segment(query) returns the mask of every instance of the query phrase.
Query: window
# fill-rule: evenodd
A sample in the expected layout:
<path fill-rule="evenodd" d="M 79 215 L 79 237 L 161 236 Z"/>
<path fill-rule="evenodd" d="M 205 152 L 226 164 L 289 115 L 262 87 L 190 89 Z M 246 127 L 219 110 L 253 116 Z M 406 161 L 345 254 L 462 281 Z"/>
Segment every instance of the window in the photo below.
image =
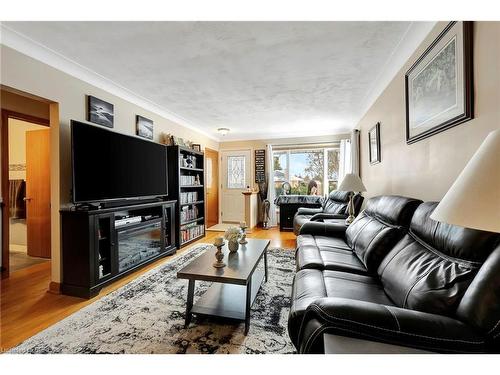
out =
<path fill-rule="evenodd" d="M 337 188 L 339 171 L 339 148 L 315 148 L 313 149 L 299 149 L 281 150 L 273 152 L 274 168 L 274 184 L 277 197 L 283 193 L 283 183 L 288 182 L 291 187 L 291 194 L 302 195 L 312 194 L 321 195 L 327 194 Z"/>
<path fill-rule="evenodd" d="M 227 156 L 227 179 L 228 177 L 227 185 L 228 189 L 245 189 L 245 172 L 246 174 L 245 167 L 245 156 Z"/>

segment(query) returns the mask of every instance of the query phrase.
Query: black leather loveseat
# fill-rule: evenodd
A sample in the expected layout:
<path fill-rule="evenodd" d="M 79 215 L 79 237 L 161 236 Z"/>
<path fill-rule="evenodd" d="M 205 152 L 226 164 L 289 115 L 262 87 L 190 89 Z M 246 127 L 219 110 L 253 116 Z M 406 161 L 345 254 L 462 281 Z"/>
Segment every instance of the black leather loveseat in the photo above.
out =
<path fill-rule="evenodd" d="M 296 255 L 298 271 L 294 281 L 289 319 L 289 335 L 300 353 L 323 353 L 323 335 L 327 334 L 437 352 L 462 353 L 500 352 L 500 234 L 469 229 L 434 221 L 429 217 L 438 203 L 432 202 L 422 203 L 415 199 L 393 196 L 382 196 L 368 200 L 366 208 L 347 229 L 339 225 L 311 222 L 304 225 L 298 238 Z"/>
<path fill-rule="evenodd" d="M 324 201 L 321 208 L 299 208 L 294 218 L 293 222 L 294 232 L 298 236 L 301 226 L 310 221 L 319 221 L 330 218 L 339 218 L 344 219 L 348 217 L 348 205 L 351 192 L 345 191 L 332 191 Z M 353 199 L 355 215 L 359 212 L 364 199 L 360 194 L 356 194 Z"/>

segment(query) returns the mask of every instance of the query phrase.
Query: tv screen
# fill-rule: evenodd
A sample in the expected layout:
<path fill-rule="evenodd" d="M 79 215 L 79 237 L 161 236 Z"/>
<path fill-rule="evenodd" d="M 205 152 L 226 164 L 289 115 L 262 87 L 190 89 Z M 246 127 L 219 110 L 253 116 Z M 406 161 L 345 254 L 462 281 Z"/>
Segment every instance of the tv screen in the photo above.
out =
<path fill-rule="evenodd" d="M 101 128 L 76 121 L 71 121 L 72 157 L 73 192 L 73 202 L 77 203 L 162 196 L 167 195 L 167 151 L 166 146 L 139 138 L 125 135 Z"/>

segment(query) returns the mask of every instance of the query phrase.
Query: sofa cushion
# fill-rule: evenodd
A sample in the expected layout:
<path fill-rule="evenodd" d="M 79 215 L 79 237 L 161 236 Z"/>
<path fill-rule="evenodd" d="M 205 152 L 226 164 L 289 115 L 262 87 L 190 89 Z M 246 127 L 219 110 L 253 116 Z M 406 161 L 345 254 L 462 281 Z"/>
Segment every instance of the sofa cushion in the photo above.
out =
<path fill-rule="evenodd" d="M 308 306 L 316 300 L 325 297 L 335 297 L 351 299 L 382 304 L 383 305 L 394 306 L 385 294 L 383 288 L 377 280 L 369 276 L 352 274 L 344 272 L 330 271 L 323 271 L 311 269 L 305 269 L 297 272 L 293 283 L 291 307 L 289 315 L 288 326 L 289 334 L 292 341 L 297 346 L 298 335 L 302 319 Z"/>
<path fill-rule="evenodd" d="M 365 266 L 369 272 L 376 273 L 378 267 L 385 256 L 397 242 L 405 233 L 411 217 L 416 208 L 421 202 L 420 200 L 398 196 L 380 196 L 369 199 L 365 210 L 351 223 L 346 232 L 346 242 Z"/>
<path fill-rule="evenodd" d="M 393 302 L 398 306 L 431 313 L 453 316 L 464 294 L 484 261 L 496 247 L 498 243 L 498 234 L 465 228 L 439 222 L 433 220 L 429 217 L 438 203 L 426 202 L 418 207 L 411 222 L 410 230 L 391 251 L 380 265 L 378 272 L 386 292 Z"/>
<path fill-rule="evenodd" d="M 342 238 L 306 235 L 300 235 L 297 240 L 296 262 L 297 270 L 304 269 L 319 269 L 343 271 L 361 274 L 367 274 L 367 270 L 354 253 L 350 249 Z"/>

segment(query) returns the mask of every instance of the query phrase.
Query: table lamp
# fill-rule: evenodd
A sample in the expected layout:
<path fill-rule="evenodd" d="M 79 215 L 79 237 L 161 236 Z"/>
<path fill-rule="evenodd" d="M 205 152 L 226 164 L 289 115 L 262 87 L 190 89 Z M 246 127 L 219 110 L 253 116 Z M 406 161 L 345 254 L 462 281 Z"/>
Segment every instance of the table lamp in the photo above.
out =
<path fill-rule="evenodd" d="M 343 191 L 351 191 L 350 195 L 348 207 L 348 211 L 349 217 L 345 220 L 347 225 L 351 224 L 355 218 L 354 215 L 354 206 L 353 202 L 354 192 L 362 192 L 366 191 L 366 188 L 358 175 L 354 174 L 346 174 L 342 182 L 338 188 L 338 190 Z"/>
<path fill-rule="evenodd" d="M 464 227 L 500 233 L 500 130 L 495 130 L 488 135 L 436 208 L 430 217 L 435 220 Z"/>

